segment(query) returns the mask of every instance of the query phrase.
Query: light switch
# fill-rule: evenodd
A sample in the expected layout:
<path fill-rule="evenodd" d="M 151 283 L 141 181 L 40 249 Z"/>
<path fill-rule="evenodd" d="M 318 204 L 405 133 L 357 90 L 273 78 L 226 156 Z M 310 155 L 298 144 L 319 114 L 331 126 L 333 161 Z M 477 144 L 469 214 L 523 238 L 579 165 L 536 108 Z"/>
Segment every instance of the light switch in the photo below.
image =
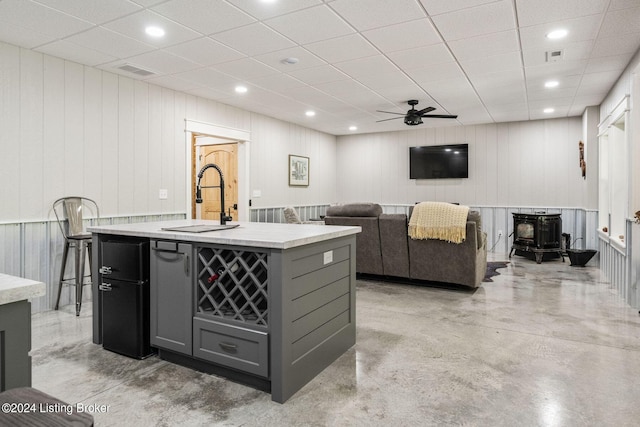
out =
<path fill-rule="evenodd" d="M 159 192 L 159 199 L 163 200 L 168 199 L 168 190 L 166 189 L 160 189 Z"/>
<path fill-rule="evenodd" d="M 261 190 L 253 190 L 252 195 L 253 198 L 260 198 L 261 196 Z"/>

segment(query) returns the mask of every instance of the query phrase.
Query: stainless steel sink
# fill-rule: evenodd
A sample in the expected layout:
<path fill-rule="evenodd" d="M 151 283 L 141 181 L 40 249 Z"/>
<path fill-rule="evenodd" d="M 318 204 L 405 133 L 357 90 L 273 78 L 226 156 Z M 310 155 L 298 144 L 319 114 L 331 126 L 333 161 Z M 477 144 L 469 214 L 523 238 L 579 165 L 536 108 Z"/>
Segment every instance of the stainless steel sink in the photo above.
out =
<path fill-rule="evenodd" d="M 231 229 L 239 227 L 239 224 L 227 224 L 223 225 L 192 225 L 186 226 L 172 227 L 162 228 L 163 231 L 174 231 L 179 232 L 198 233 Z"/>

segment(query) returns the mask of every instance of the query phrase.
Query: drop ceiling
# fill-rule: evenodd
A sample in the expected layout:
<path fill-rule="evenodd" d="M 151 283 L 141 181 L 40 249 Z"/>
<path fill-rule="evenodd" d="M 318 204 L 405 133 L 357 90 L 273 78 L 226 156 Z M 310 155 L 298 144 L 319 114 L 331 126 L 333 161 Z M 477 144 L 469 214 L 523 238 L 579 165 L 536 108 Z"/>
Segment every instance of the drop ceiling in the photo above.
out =
<path fill-rule="evenodd" d="M 404 113 L 408 108 L 406 100 L 419 99 L 418 108 L 435 107 L 434 114 L 457 114 L 457 120 L 425 119 L 421 126 L 444 126 L 530 120 L 581 115 L 586 106 L 599 105 L 640 46 L 640 0 L 271 0 L 0 0 L 0 41 L 252 111 L 336 135 L 408 129 L 401 119 L 375 122 L 393 117 L 376 110 Z M 161 26 L 166 35 L 154 39 L 145 33 L 146 26 Z M 545 35 L 558 28 L 569 30 L 565 39 L 551 40 Z M 547 80 L 558 80 L 558 86 L 550 89 L 543 86 Z M 249 89 L 241 95 L 233 89 L 240 84 Z M 132 66 L 154 74 L 130 72 Z M 285 58 L 297 58 L 296 64 L 285 64 Z M 554 108 L 553 113 L 543 113 L 544 108 Z M 309 109 L 317 113 L 313 116 L 304 115 Z"/>

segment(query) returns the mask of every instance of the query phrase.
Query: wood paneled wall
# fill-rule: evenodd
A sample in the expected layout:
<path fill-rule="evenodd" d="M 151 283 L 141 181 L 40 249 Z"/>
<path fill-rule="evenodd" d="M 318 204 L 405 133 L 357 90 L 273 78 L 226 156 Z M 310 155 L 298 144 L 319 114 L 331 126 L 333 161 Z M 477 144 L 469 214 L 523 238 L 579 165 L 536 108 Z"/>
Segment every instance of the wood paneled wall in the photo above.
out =
<path fill-rule="evenodd" d="M 343 136 L 338 137 L 337 152 L 338 201 L 375 201 L 388 204 L 417 202 L 426 200 L 456 202 L 468 205 L 505 206 L 529 206 L 586 207 L 584 186 L 594 185 L 582 178 L 579 163 L 578 143 L 582 138 L 582 124 L 580 116 L 561 119 L 441 128 L 426 128 L 396 132 Z M 409 146 L 469 143 L 469 179 L 409 180 Z"/>

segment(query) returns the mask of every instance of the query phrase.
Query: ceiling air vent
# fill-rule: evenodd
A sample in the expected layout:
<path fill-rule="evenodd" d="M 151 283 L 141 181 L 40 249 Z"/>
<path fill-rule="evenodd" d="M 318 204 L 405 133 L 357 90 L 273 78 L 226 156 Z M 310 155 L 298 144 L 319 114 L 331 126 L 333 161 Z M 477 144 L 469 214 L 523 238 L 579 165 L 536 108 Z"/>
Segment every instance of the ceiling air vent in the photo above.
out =
<path fill-rule="evenodd" d="M 563 59 L 564 54 L 563 50 L 558 50 L 554 51 L 550 51 L 546 52 L 546 61 L 549 62 L 555 62 L 559 61 Z"/>
<path fill-rule="evenodd" d="M 141 76 L 147 76 L 154 75 L 155 73 L 129 64 L 125 64 L 125 65 L 118 67 L 118 69 L 132 73 Z"/>

